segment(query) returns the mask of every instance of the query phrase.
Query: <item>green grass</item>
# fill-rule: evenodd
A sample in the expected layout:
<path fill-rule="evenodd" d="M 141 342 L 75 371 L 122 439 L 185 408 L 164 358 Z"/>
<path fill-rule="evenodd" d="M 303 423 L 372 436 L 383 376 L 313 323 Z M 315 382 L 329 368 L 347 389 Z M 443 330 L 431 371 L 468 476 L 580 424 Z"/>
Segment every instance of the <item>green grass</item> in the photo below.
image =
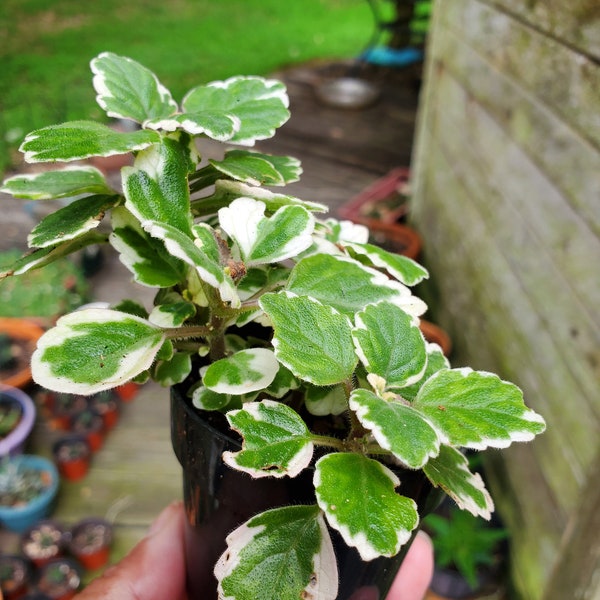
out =
<path fill-rule="evenodd" d="M 15 151 L 24 135 L 35 128 L 72 119 L 101 117 L 101 112 L 95 103 L 89 68 L 89 60 L 102 51 L 107 50 L 134 58 L 154 71 L 179 101 L 191 86 L 239 74 L 268 74 L 276 69 L 316 58 L 336 58 L 356 56 L 365 46 L 373 30 L 373 20 L 366 0 L 96 0 L 92 2 L 77 0 L 0 0 L 0 173 L 20 159 Z"/>

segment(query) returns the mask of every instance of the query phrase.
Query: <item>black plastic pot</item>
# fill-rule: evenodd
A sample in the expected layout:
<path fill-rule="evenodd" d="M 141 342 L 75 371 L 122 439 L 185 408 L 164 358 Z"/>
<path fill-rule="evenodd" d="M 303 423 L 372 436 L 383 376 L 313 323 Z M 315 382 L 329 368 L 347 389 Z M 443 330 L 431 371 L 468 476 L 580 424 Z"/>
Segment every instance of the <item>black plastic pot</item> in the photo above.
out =
<path fill-rule="evenodd" d="M 238 451 L 241 443 L 230 430 L 224 417 L 221 413 L 199 411 L 175 388 L 171 389 L 171 431 L 173 448 L 183 470 L 183 494 L 187 520 L 185 536 L 187 583 L 189 598 L 216 599 L 217 582 L 213 574 L 213 567 L 226 547 L 225 538 L 234 529 L 252 516 L 267 509 L 292 504 L 315 504 L 312 469 L 307 469 L 295 478 L 269 479 L 254 479 L 246 474 L 227 467 L 220 459 L 224 451 Z M 406 544 L 397 556 L 363 562 L 355 549 L 347 546 L 335 531 L 330 531 L 337 559 L 340 581 L 338 600 L 347 600 L 360 589 L 371 588 L 374 598 L 385 598 L 410 544 Z M 421 472 L 402 471 L 399 475 L 401 482 L 400 493 L 413 498 L 419 506 L 420 515 L 433 510 L 439 502 L 440 494 L 429 483 Z"/>

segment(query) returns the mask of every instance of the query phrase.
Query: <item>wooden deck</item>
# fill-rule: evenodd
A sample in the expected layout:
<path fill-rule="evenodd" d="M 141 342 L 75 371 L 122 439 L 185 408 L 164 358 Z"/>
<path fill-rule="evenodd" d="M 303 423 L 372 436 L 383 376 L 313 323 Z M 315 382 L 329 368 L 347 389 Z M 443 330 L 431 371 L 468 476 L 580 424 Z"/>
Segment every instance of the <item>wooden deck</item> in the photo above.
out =
<path fill-rule="evenodd" d="M 414 70 L 394 71 L 373 70 L 365 75 L 381 84 L 381 96 L 378 102 L 364 110 L 352 110 L 327 107 L 315 100 L 314 87 L 328 75 L 346 72 L 346 65 L 316 64 L 291 69 L 274 75 L 287 83 L 290 95 L 292 117 L 274 139 L 263 142 L 258 148 L 267 152 L 293 155 L 302 161 L 304 172 L 301 182 L 291 185 L 289 191 L 301 198 L 325 203 L 330 206 L 334 216 L 336 208 L 394 167 L 409 165 L 418 96 L 417 78 Z M 67 525 L 87 516 L 104 516 L 115 523 L 115 541 L 111 559 L 115 561 L 125 554 L 144 534 L 154 518 L 167 503 L 181 497 L 180 469 L 171 449 L 169 424 L 168 391 L 154 384 L 146 384 L 132 403 L 125 404 L 120 422 L 109 434 L 103 447 L 94 457 L 92 469 L 81 483 L 62 482 L 54 517 Z M 112 301 L 128 295 L 150 304 L 151 296 L 131 284 L 129 275 L 115 258 L 111 258 L 100 274 L 93 279 L 94 299 L 101 301 Z M 22 246 L 27 232 L 23 226 L 32 227 L 28 219 L 19 217 L 19 202 L 2 197 L 2 205 L 14 210 L 9 229 L 3 225 L 4 237 L 1 247 Z M 56 434 L 40 421 L 33 439 L 31 451 L 48 454 L 50 438 Z M 0 549 L 5 552 L 14 550 L 18 541 L 17 536 L 0 531 Z"/>

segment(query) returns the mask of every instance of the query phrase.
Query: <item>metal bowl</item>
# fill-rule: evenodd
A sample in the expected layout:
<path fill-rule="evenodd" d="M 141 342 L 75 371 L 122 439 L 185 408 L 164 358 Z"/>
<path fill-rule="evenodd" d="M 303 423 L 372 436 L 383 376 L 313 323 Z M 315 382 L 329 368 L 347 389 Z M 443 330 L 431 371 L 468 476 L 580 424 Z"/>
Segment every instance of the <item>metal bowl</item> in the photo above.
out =
<path fill-rule="evenodd" d="M 342 108 L 352 108 L 356 109 L 366 107 L 372 104 L 379 98 L 380 90 L 377 86 L 365 80 L 352 77 L 344 77 L 327 81 L 316 87 L 316 94 L 320 101 L 327 105 Z"/>

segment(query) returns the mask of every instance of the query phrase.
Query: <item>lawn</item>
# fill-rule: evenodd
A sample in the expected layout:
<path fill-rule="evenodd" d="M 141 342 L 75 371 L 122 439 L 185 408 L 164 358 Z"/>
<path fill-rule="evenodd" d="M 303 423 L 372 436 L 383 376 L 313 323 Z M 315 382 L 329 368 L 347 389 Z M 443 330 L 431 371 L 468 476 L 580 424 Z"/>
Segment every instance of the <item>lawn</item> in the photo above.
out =
<path fill-rule="evenodd" d="M 316 58 L 355 57 L 365 46 L 373 30 L 373 18 L 365 0 L 158 0 L 98 0 L 91 2 L 76 0 L 0 0 L 0 174 L 19 159 L 15 150 L 25 134 L 38 127 L 73 119 L 100 117 L 100 110 L 95 103 L 89 68 L 90 59 L 105 50 L 132 57 L 152 69 L 178 100 L 193 85 L 238 74 L 267 74 L 279 68 Z"/>

